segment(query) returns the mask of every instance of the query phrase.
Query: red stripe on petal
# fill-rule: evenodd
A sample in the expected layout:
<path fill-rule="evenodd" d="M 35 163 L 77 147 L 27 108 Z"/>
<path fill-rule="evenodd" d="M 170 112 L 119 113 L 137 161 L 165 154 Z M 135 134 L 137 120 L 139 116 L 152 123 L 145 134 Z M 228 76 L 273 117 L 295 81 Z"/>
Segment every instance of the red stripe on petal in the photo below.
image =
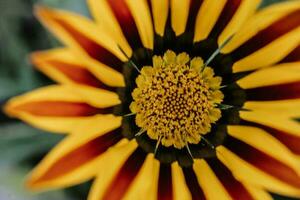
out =
<path fill-rule="evenodd" d="M 17 106 L 13 108 L 14 110 L 19 111 L 30 113 L 30 114 L 39 116 L 60 117 L 66 117 L 87 116 L 91 116 L 97 114 L 104 114 L 111 113 L 111 109 L 101 109 L 88 105 L 90 104 L 73 102 L 57 101 L 36 101 L 34 102 L 28 102 Z"/>
<path fill-rule="evenodd" d="M 281 63 L 285 63 L 292 62 L 300 61 L 300 46 L 299 46 L 295 49 L 287 56 L 281 61 Z"/>
<path fill-rule="evenodd" d="M 131 183 L 134 179 L 138 173 L 142 166 L 145 160 L 146 156 L 146 154 L 142 149 L 138 148 L 127 160 L 124 164 L 107 189 L 104 196 L 103 195 L 103 199 L 108 200 L 120 200 L 125 194 Z"/>
<path fill-rule="evenodd" d="M 112 68 L 118 71 L 122 71 L 122 66 L 123 64 L 121 60 L 120 60 L 110 52 L 99 44 L 87 37 L 78 30 L 74 28 L 71 24 L 69 24 L 61 19 L 55 18 L 54 17 L 55 22 L 59 24 L 64 30 L 68 32 L 73 39 L 87 52 L 89 56 Z"/>
<path fill-rule="evenodd" d="M 221 162 L 216 159 L 209 159 L 207 161 L 211 168 L 214 172 L 222 184 L 233 199 L 244 200 L 254 200 L 250 193 L 247 190 L 240 182 L 236 180 L 232 174 L 232 172 L 225 167 Z"/>
<path fill-rule="evenodd" d="M 185 181 L 188 187 L 190 192 L 191 192 L 192 198 L 194 200 L 206 200 L 204 193 L 200 186 L 198 182 L 197 177 L 193 169 L 191 168 L 182 168 L 184 173 Z"/>
<path fill-rule="evenodd" d="M 82 145 L 70 152 L 65 155 L 52 164 L 45 174 L 38 179 L 33 182 L 40 182 L 49 181 L 63 176 L 74 171 L 75 170 L 92 161 L 106 151 L 110 147 L 114 145 L 122 139 L 121 130 L 117 129 L 96 138 Z"/>
<path fill-rule="evenodd" d="M 239 60 L 253 53 L 263 47 L 267 45 L 273 41 L 287 33 L 300 26 L 300 10 L 298 10 L 282 18 L 275 22 L 271 25 L 263 30 L 259 32 L 253 37 L 251 38 L 232 53 L 233 57 L 237 60 Z"/>
<path fill-rule="evenodd" d="M 275 100 L 294 99 L 300 98 L 300 81 L 296 82 L 295 82 L 283 84 L 261 87 L 250 89 L 245 90 L 246 92 L 248 102 L 249 101 L 262 101 Z"/>
<path fill-rule="evenodd" d="M 240 5 L 242 2 L 242 0 L 228 0 L 223 9 L 212 31 L 211 32 L 210 37 L 218 37 L 230 21 L 238 9 Z"/>
<path fill-rule="evenodd" d="M 112 90 L 113 89 L 107 86 L 98 79 L 89 71 L 83 66 L 63 62 L 55 60 L 49 60 L 45 62 L 49 63 L 52 67 L 53 67 L 64 74 L 66 76 L 73 81 L 77 83 L 91 86 L 99 88 L 108 90 Z"/>
<path fill-rule="evenodd" d="M 119 23 L 124 35 L 132 48 L 137 48 L 142 47 L 142 43 L 139 34 L 138 30 L 133 17 L 125 1 L 126 0 L 107 0 L 116 18 Z"/>
<path fill-rule="evenodd" d="M 173 198 L 172 178 L 171 166 L 168 164 L 162 164 L 161 162 L 160 167 L 159 177 L 158 186 L 158 194 L 157 199 L 160 200 L 172 200 Z"/>
<path fill-rule="evenodd" d="M 191 0 L 190 5 L 190 7 L 188 19 L 186 29 L 186 31 L 191 31 L 193 32 L 195 28 L 195 24 L 198 13 L 201 6 L 203 2 L 203 0 Z"/>
<path fill-rule="evenodd" d="M 298 154 L 300 155 L 300 137 L 298 137 L 294 135 L 288 133 L 274 128 L 259 124 L 253 122 L 243 121 L 243 125 L 256 127 L 259 128 L 260 128 L 267 132 L 277 139 L 293 152 L 293 153 Z"/>
<path fill-rule="evenodd" d="M 300 186 L 300 179 L 297 173 L 292 169 L 283 163 L 275 159 L 245 143 L 234 138 L 230 137 L 228 137 L 225 146 L 241 158 L 251 164 L 257 168 L 274 177 L 295 187 L 299 188 Z"/>

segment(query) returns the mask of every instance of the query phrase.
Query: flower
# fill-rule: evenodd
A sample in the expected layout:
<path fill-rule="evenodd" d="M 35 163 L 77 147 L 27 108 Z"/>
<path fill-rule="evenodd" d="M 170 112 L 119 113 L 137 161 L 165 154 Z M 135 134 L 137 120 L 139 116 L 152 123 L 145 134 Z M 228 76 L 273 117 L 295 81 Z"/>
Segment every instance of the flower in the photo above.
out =
<path fill-rule="evenodd" d="M 147 199 L 272 200 L 269 192 L 300 198 L 300 125 L 296 120 L 300 115 L 300 2 L 296 0 L 278 4 L 256 11 L 261 1 L 255 0 L 87 0 L 95 21 L 72 13 L 38 6 L 35 12 L 41 22 L 61 40 L 65 46 L 57 49 L 33 53 L 30 59 L 40 70 L 58 83 L 11 99 L 4 108 L 7 113 L 36 127 L 55 133 L 66 134 L 66 138 L 53 149 L 33 171 L 27 181 L 27 187 L 36 190 L 55 189 L 71 186 L 95 178 L 88 199 Z"/>

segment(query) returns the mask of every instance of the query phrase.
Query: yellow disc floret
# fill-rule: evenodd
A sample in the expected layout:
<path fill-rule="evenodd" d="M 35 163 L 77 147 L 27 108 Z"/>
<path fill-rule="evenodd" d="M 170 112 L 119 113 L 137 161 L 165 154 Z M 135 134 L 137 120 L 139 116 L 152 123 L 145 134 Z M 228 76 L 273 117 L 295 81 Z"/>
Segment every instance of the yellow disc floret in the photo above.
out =
<path fill-rule="evenodd" d="M 132 92 L 133 101 L 130 106 L 131 111 L 136 114 L 136 124 L 140 127 L 142 131 L 146 131 L 149 137 L 156 140 L 161 140 L 162 145 L 169 147 L 170 146 L 181 149 L 189 143 L 195 144 L 199 143 L 201 139 L 201 135 L 208 133 L 211 129 L 211 124 L 216 122 L 221 116 L 221 111 L 217 106 L 223 101 L 223 95 L 220 89 L 221 81 L 221 77 L 215 76 L 212 68 L 203 65 L 203 61 L 200 57 L 196 57 L 191 60 L 188 54 L 184 53 L 177 55 L 171 51 L 167 51 L 163 57 L 157 56 L 153 56 L 153 66 L 146 66 L 142 68 L 141 73 L 136 80 L 137 88 Z"/>

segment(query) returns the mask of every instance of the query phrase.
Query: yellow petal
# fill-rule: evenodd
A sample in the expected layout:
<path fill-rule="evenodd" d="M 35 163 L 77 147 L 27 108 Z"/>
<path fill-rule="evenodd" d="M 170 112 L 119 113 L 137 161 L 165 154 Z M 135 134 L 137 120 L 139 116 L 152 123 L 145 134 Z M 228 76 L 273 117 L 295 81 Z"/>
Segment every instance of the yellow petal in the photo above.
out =
<path fill-rule="evenodd" d="M 300 170 L 298 164 L 298 162 L 295 156 L 288 148 L 275 138 L 265 131 L 259 128 L 247 126 L 228 126 L 228 134 L 235 138 L 244 142 L 263 152 L 287 165 L 292 168 L 300 174 Z"/>
<path fill-rule="evenodd" d="M 78 184 L 86 181 L 96 175 L 98 171 L 97 164 L 102 161 L 103 150 L 99 149 L 99 155 L 95 154 L 97 150 L 97 146 L 92 147 L 92 144 L 96 146 L 95 139 L 121 126 L 121 117 L 107 116 L 96 116 L 79 125 L 76 131 L 77 133 L 70 135 L 55 147 L 32 172 L 28 181 L 27 185 L 30 189 L 37 190 L 51 189 L 65 187 Z M 111 140 L 115 140 L 116 136 L 112 136 L 117 133 L 110 133 Z M 98 145 L 106 145 L 107 141 L 105 140 L 101 143 L 97 142 Z M 121 134 L 113 144 L 114 144 L 122 138 Z M 93 144 L 89 141 L 95 142 Z"/>
<path fill-rule="evenodd" d="M 198 181 L 205 194 L 207 200 L 214 200 L 218 199 L 227 200 L 232 200 L 232 199 L 222 184 L 216 176 L 212 170 L 206 162 L 207 161 L 201 160 L 195 160 L 194 163 L 193 167 L 195 172 L 197 176 Z"/>
<path fill-rule="evenodd" d="M 281 64 L 271 67 L 262 69 L 252 73 L 249 75 L 237 81 L 237 84 L 243 88 L 243 89 L 247 89 L 266 86 L 274 85 L 278 84 L 282 84 L 291 82 L 295 82 L 300 80 L 300 62 L 297 62 L 293 63 L 287 63 Z"/>
<path fill-rule="evenodd" d="M 265 190 L 256 186 L 245 184 L 243 184 L 244 186 L 248 191 L 254 199 L 255 200 L 273 200 L 273 197 Z"/>
<path fill-rule="evenodd" d="M 153 49 L 154 42 L 154 38 L 153 27 L 149 8 L 147 3 L 146 0 L 138 0 L 140 1 L 132 0 L 126 0 L 126 1 L 135 21 L 144 47 L 151 49 Z"/>
<path fill-rule="evenodd" d="M 142 199 L 146 197 L 150 200 L 155 200 L 157 195 L 158 178 L 159 174 L 159 161 L 155 160 L 154 156 L 151 154 L 149 154 L 146 159 L 145 162 L 137 175 L 135 179 L 131 184 L 126 194 L 123 198 L 125 200 L 138 200 Z"/>
<path fill-rule="evenodd" d="M 176 162 L 177 163 L 173 163 L 171 167 L 172 167 L 172 178 L 173 192 L 173 196 L 174 200 L 191 200 L 192 198 L 191 194 L 186 184 L 184 175 L 182 170 L 178 163 Z"/>
<path fill-rule="evenodd" d="M 284 58 L 293 50 L 300 44 L 300 28 L 297 28 L 279 38 L 262 48 L 248 56 L 236 62 L 233 66 L 233 71 L 235 72 L 239 72 L 257 69 L 260 68 L 272 65 L 278 62 Z"/>
<path fill-rule="evenodd" d="M 204 0 L 201 6 L 200 10 L 196 19 L 194 42 L 197 42 L 206 39 L 210 33 L 217 21 L 226 3 L 226 0 Z"/>
<path fill-rule="evenodd" d="M 178 0 L 171 0 L 171 6 L 170 4 L 171 10 L 171 21 L 172 27 L 176 35 L 177 36 L 185 32 L 187 22 L 189 13 L 190 5 L 190 1 L 192 0 L 184 0 L 186 1 Z"/>
<path fill-rule="evenodd" d="M 300 197 L 300 190 L 285 183 L 269 175 L 250 164 L 243 160 L 223 146 L 219 146 L 217 149 L 217 155 L 220 160 L 231 170 L 236 178 L 242 182 L 258 186 L 279 194 L 291 196 Z"/>
<path fill-rule="evenodd" d="M 240 28 L 249 18 L 251 16 L 254 14 L 257 8 L 260 4 L 263 1 L 261 0 L 244 0 L 239 7 L 229 23 L 227 25 L 221 34 L 218 39 L 218 44 L 221 45 L 231 36 L 235 34 Z"/>
<path fill-rule="evenodd" d="M 240 111 L 240 117 L 245 120 L 252 122 L 254 122 L 268 126 L 284 131 L 288 133 L 296 136 L 300 136 L 300 123 L 292 119 L 290 119 L 284 116 L 276 116 L 276 115 L 261 111 Z"/>
<path fill-rule="evenodd" d="M 111 86 L 123 86 L 124 82 L 122 74 L 111 68 L 118 67 L 121 69 L 122 66 L 107 66 L 114 62 L 114 65 L 121 65 L 122 61 L 126 61 L 127 59 L 119 48 L 116 42 L 109 36 L 103 32 L 99 31 L 97 25 L 86 18 L 66 11 L 56 10 L 40 7 L 36 7 L 35 11 L 37 16 L 44 25 L 58 37 L 61 41 L 74 50 L 74 52 L 78 58 L 89 66 L 92 65 L 97 65 L 99 73 L 97 74 L 103 82 Z"/>
<path fill-rule="evenodd" d="M 295 1 L 289 1 L 282 3 L 278 3 L 267 7 L 258 12 L 245 23 L 235 35 L 232 39 L 222 50 L 223 53 L 229 53 L 231 52 L 240 46 L 248 40 L 254 36 L 260 31 L 264 29 L 283 17 L 286 16 L 296 10 L 300 8 L 299 2 Z"/>
<path fill-rule="evenodd" d="M 137 144 L 135 140 L 130 141 L 126 143 L 115 148 L 108 150 L 106 154 L 101 163 L 102 165 L 97 168 L 98 170 L 98 174 L 96 180 L 93 185 L 89 194 L 88 199 L 89 200 L 97 200 L 102 199 L 102 197 L 105 193 L 106 189 L 126 160 L 133 152 L 137 147 Z"/>
<path fill-rule="evenodd" d="M 88 99 L 90 97 L 87 95 L 85 96 L 84 89 L 78 86 L 78 91 L 75 92 L 73 87 L 69 86 L 61 85 L 54 85 L 52 86 L 48 86 L 25 94 L 21 96 L 15 97 L 8 101 L 4 108 L 7 114 L 13 117 L 18 118 L 34 126 L 51 132 L 60 133 L 67 133 L 77 128 L 75 127 L 83 121 L 88 120 L 91 116 L 84 116 L 76 113 L 69 108 L 64 112 L 72 112 L 68 115 L 64 115 L 58 114 L 56 116 L 54 111 L 52 107 L 57 102 L 63 102 L 67 105 L 69 103 L 81 104 L 82 103 L 88 106 L 88 102 L 94 103 L 96 105 L 100 106 L 101 102 L 103 107 L 110 105 L 110 101 L 116 103 L 120 101 L 116 99 L 116 97 L 106 99 L 115 95 L 110 94 L 102 100 L 98 99 L 99 103 Z M 48 101 L 50 106 L 51 107 L 41 107 L 41 111 L 37 110 L 39 107 L 35 108 L 35 112 L 32 112 L 32 105 L 30 110 L 26 109 L 22 109 L 23 105 L 30 104 L 38 103 L 40 102 L 47 102 L 42 105 L 46 105 Z M 102 93 L 97 90 L 93 93 L 98 96 L 103 96 L 107 93 Z M 51 115 L 47 114 L 43 114 L 46 109 L 52 109 L 49 111 Z M 57 110 L 63 114 L 64 110 Z M 40 112 L 42 114 L 36 114 L 36 112 Z M 81 95 L 78 93 L 82 92 Z M 55 108 L 56 110 L 59 108 Z"/>
<path fill-rule="evenodd" d="M 166 23 L 168 18 L 169 10 L 169 1 L 167 0 L 151 0 L 152 9 L 154 24 L 155 32 L 161 36 L 163 36 L 164 35 Z"/>
<path fill-rule="evenodd" d="M 295 118 L 300 116 L 300 100 L 298 99 L 293 99 L 289 100 L 271 101 L 249 101 L 245 103 L 243 107 L 246 109 L 252 110 L 255 111 L 263 111 L 269 113 L 271 113 L 277 116 L 282 116 L 288 118 Z"/>
<path fill-rule="evenodd" d="M 99 30 L 101 30 L 101 32 L 104 32 L 111 36 L 124 51 L 129 58 L 132 54 L 132 50 L 127 41 L 118 22 L 108 4 L 106 0 L 87 0 L 88 4 L 92 14 L 95 19 L 98 26 L 99 26 Z"/>

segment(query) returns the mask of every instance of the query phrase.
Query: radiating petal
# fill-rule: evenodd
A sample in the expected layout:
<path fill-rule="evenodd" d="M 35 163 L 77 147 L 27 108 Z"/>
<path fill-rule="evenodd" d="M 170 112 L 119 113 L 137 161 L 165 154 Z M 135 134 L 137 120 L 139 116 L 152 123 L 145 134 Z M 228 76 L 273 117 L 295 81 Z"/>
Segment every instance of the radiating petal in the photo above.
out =
<path fill-rule="evenodd" d="M 288 118 L 293 118 L 300 117 L 300 100 L 298 99 L 293 99 L 291 100 L 269 101 L 249 101 L 244 104 L 243 108 L 255 111 L 262 111 L 267 112 L 271 114 L 273 114 L 277 116 L 284 116 Z"/>
<path fill-rule="evenodd" d="M 78 94 L 85 90 L 79 87 L 78 87 L 76 93 L 73 87 L 67 86 L 54 85 L 52 86 L 48 86 L 28 93 L 21 96 L 15 97 L 8 101 L 4 109 L 8 115 L 21 119 L 34 126 L 48 131 L 60 133 L 67 133 L 75 129 L 78 124 L 92 116 L 98 114 L 104 114 L 111 113 L 111 109 L 106 107 L 108 107 L 119 104 L 118 97 L 108 92 L 104 93 L 94 92 L 94 94 L 98 94 L 94 97 L 101 96 L 106 96 L 102 99 L 98 99 L 98 102 L 94 105 L 87 103 L 92 101 L 88 95 L 84 96 Z M 102 108 L 94 107 L 97 103 L 98 107 L 102 101 Z"/>
<path fill-rule="evenodd" d="M 184 175 L 185 180 L 184 184 L 186 184 L 193 200 L 205 200 L 207 199 L 204 194 L 203 190 L 200 185 L 198 181 L 197 176 L 193 168 L 194 167 L 186 167 L 182 168 Z"/>
<path fill-rule="evenodd" d="M 123 24 L 119 24 L 119 22 L 114 15 L 114 14 L 107 1 L 108 0 L 88 0 L 87 2 L 89 6 L 91 12 L 97 24 L 101 30 L 111 36 L 124 51 L 130 58 L 132 54 L 132 50 L 127 41 L 126 38 L 123 33 L 121 27 L 123 28 L 124 26 Z"/>
<path fill-rule="evenodd" d="M 72 50 L 67 48 L 60 48 L 56 49 L 45 51 L 36 52 L 31 55 L 31 61 L 38 69 L 51 78 L 56 81 L 60 83 L 66 84 L 70 84 L 75 83 L 105 89 L 112 89 L 107 86 L 98 79 L 92 74 L 84 62 L 83 64 L 80 59 L 78 59 Z"/>
<path fill-rule="evenodd" d="M 217 149 L 217 153 L 218 157 L 222 162 L 225 165 L 231 170 L 236 178 L 242 182 L 258 186 L 271 191 L 272 192 L 284 195 L 298 197 L 300 196 L 300 179 L 298 174 L 293 170 L 284 164 L 249 146 L 244 143 L 234 139 L 230 138 L 227 143 L 225 147 L 220 145 Z"/>
<path fill-rule="evenodd" d="M 167 22 L 169 11 L 169 0 L 151 0 L 151 4 L 152 10 L 153 20 L 155 31 L 158 35 L 163 36 L 165 31 L 165 27 Z"/>
<path fill-rule="evenodd" d="M 226 26 L 218 38 L 218 44 L 221 45 L 231 36 L 238 32 L 240 28 L 255 12 L 258 7 L 262 1 L 263 0 L 242 0 L 231 19 L 229 17 L 230 21 L 226 24 Z M 227 1 L 232 3 L 230 4 L 234 4 L 235 3 L 231 0 Z"/>
<path fill-rule="evenodd" d="M 183 171 L 176 161 L 176 163 L 171 164 L 172 172 L 172 180 L 174 200 L 191 200 L 192 198 L 191 194 L 188 188 Z"/>
<path fill-rule="evenodd" d="M 114 130 L 121 126 L 121 118 L 112 116 L 95 116 L 78 127 L 75 134 L 70 135 L 54 148 L 34 170 L 31 174 L 27 184 L 28 187 L 35 190 L 60 188 L 61 187 L 65 187 L 83 182 L 91 178 L 97 174 L 98 167 L 96 167 L 101 160 L 101 155 L 109 148 L 119 142 L 122 138 L 120 130 Z"/>
<path fill-rule="evenodd" d="M 125 191 L 129 186 L 132 180 L 138 172 L 145 158 L 144 156 L 138 156 L 142 153 L 140 151 L 136 151 L 137 147 L 137 144 L 135 140 L 131 141 L 126 143 L 115 148 L 110 149 L 104 157 L 102 163 L 102 165 L 98 167 L 98 174 L 96 180 L 93 185 L 89 194 L 88 200 L 96 200 L 103 199 L 107 195 L 112 195 L 105 199 L 110 199 L 120 198 L 119 195 L 123 195 Z M 111 192 L 111 188 L 113 183 L 117 184 L 116 189 L 113 193 L 108 194 L 107 192 Z M 132 156 L 139 155 L 134 159 L 136 159 L 136 167 L 133 163 L 134 157 Z M 119 182 L 117 183 L 115 178 L 120 178 Z M 123 174 L 120 173 L 123 172 Z"/>
<path fill-rule="evenodd" d="M 252 196 L 254 200 L 273 200 L 273 197 L 265 190 L 256 186 L 254 186 L 250 184 L 248 185 L 249 184 L 244 184 L 245 188 L 247 188 L 247 189 Z"/>
<path fill-rule="evenodd" d="M 226 4 L 226 0 L 204 0 L 199 11 L 198 15 L 196 19 L 195 30 L 194 38 L 194 42 L 197 42 L 206 39 L 214 27 L 218 19 L 222 12 L 222 11 Z"/>
<path fill-rule="evenodd" d="M 295 62 L 300 60 L 300 46 L 299 44 L 297 48 L 296 48 L 291 52 L 281 61 L 280 61 L 281 63 L 290 62 Z"/>
<path fill-rule="evenodd" d="M 296 136 L 300 136 L 300 124 L 296 121 L 292 119 L 285 117 L 273 115 L 267 112 L 257 111 L 240 111 L 240 115 L 241 119 L 243 119 L 247 121 L 253 122 L 264 125 L 272 127 L 289 133 Z"/>
<path fill-rule="evenodd" d="M 198 181 L 201 186 L 207 199 L 208 200 L 214 200 L 218 199 L 227 200 L 232 200 L 232 199 L 224 187 L 206 161 L 202 160 L 195 160 L 194 163 L 193 167 L 198 179 Z"/>
<path fill-rule="evenodd" d="M 172 183 L 172 169 L 170 164 L 166 164 L 160 163 L 159 176 L 158 183 L 157 200 L 166 200 L 173 199 L 174 197 L 174 193 Z"/>
<path fill-rule="evenodd" d="M 150 200 L 154 200 L 156 199 L 157 191 L 158 180 L 159 168 L 159 161 L 155 160 L 153 155 L 149 154 L 146 159 L 142 167 L 136 177 L 130 185 L 125 196 L 121 199 L 128 200 L 139 200 L 145 198 L 145 197 Z"/>
<path fill-rule="evenodd" d="M 228 126 L 228 134 L 233 137 L 239 140 L 244 142 L 249 145 L 265 153 L 281 162 L 285 163 L 286 164 L 300 174 L 299 164 L 295 155 L 284 145 L 274 137 L 272 136 L 267 132 L 259 128 L 250 126 Z"/>
<path fill-rule="evenodd" d="M 99 31 L 97 25 L 86 18 L 66 11 L 57 10 L 41 7 L 36 7 L 36 14 L 42 23 L 51 31 L 63 42 L 68 46 L 73 49 L 80 60 L 89 66 L 92 65 L 96 65 L 99 72 L 97 75 L 102 81 L 111 86 L 123 86 L 124 82 L 122 74 L 117 72 L 122 70 L 123 61 L 127 60 L 119 48 L 117 43 L 109 36 L 103 32 Z"/>
<path fill-rule="evenodd" d="M 237 84 L 244 89 L 248 89 L 253 88 L 266 86 L 282 84 L 300 81 L 300 62 L 295 62 L 297 63 L 287 63 L 274 66 L 267 68 L 262 69 L 252 73 L 249 75 L 237 81 Z"/>
<path fill-rule="evenodd" d="M 171 21 L 172 27 L 174 31 L 177 36 L 183 33 L 184 33 L 186 26 L 188 18 L 189 13 L 190 3 L 191 0 L 184 0 L 186 1 L 178 0 L 171 0 L 170 6 L 171 8 Z"/>

